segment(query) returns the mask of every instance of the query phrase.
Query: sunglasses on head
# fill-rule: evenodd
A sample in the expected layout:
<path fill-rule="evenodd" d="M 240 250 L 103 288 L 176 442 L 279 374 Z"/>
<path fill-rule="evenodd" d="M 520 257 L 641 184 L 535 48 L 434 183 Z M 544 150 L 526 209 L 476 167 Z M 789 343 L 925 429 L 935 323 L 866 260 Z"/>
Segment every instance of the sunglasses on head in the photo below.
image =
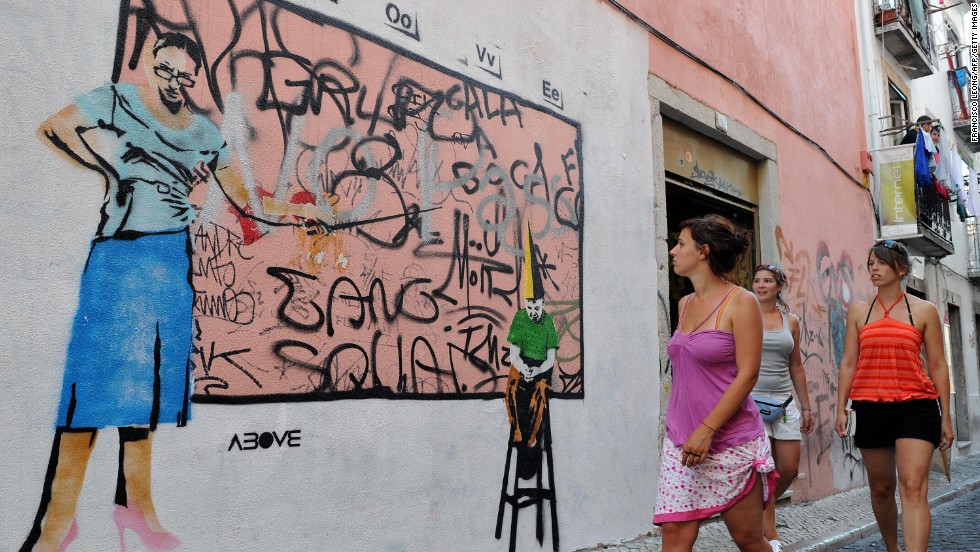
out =
<path fill-rule="evenodd" d="M 764 264 L 754 267 L 753 274 L 761 270 L 766 270 L 774 274 L 779 281 L 785 281 L 785 274 L 777 267 L 773 264 Z"/>
<path fill-rule="evenodd" d="M 873 247 L 883 246 L 889 249 L 897 249 L 900 245 L 898 241 L 887 239 L 889 240 L 880 240 L 876 242 Z"/>

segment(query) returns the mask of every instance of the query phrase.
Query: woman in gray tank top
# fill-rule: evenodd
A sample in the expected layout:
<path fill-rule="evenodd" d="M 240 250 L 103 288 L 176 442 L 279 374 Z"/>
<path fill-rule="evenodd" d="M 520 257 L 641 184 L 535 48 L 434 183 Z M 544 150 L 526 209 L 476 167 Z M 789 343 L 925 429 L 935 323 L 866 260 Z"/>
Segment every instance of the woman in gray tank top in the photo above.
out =
<path fill-rule="evenodd" d="M 800 353 L 800 323 L 797 317 L 785 310 L 786 305 L 780 294 L 786 283 L 786 277 L 782 270 L 771 264 L 755 267 L 752 288 L 759 301 L 763 317 L 763 346 L 759 377 L 751 395 L 782 404 L 789 400 L 782 417 L 764 424 L 771 441 L 772 452 L 779 477 L 774 494 L 777 500 L 797 477 L 800 461 L 802 435 L 812 432 L 813 423 L 806 379 Z M 764 532 L 774 550 L 779 550 L 779 537 L 776 529 L 774 500 L 767 505 L 764 518 Z M 796 398 L 791 400 L 795 389 Z"/>

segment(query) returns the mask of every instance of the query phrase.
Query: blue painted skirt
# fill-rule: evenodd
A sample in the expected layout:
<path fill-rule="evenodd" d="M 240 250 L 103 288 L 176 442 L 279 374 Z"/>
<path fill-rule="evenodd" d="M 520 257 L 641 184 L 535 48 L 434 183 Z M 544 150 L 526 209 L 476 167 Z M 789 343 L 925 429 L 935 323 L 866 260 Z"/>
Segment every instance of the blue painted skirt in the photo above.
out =
<path fill-rule="evenodd" d="M 56 425 L 63 428 L 102 428 L 108 426 L 147 426 L 154 428 L 159 423 L 186 424 L 190 413 L 193 291 L 189 279 L 190 250 L 188 232 L 146 235 L 132 239 L 108 239 L 94 242 L 81 282 L 78 307 L 72 328 Z"/>

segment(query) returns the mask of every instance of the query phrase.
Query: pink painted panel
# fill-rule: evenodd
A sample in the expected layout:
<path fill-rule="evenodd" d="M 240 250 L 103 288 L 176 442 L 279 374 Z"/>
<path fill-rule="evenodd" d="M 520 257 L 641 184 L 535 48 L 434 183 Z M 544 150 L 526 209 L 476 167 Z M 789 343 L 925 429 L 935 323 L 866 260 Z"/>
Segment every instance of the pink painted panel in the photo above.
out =
<path fill-rule="evenodd" d="M 507 333 L 511 318 L 524 301 L 519 295 L 523 236 L 529 226 L 542 269 L 547 308 L 555 320 L 560 338 L 554 389 L 557 396 L 582 396 L 581 290 L 583 200 L 580 126 L 562 115 L 439 66 L 325 16 L 280 2 L 135 1 L 122 4 L 115 81 L 144 79 L 133 52 L 152 45 L 156 32 L 176 31 L 198 39 L 205 58 L 190 99 L 220 127 L 252 194 L 252 211 L 261 221 L 240 214 L 214 189 L 200 197 L 202 213 L 193 229 L 192 281 L 195 291 L 195 397 L 201 401 L 243 402 L 374 397 L 405 398 L 485 398 L 501 395 L 509 371 Z M 264 214 L 262 197 L 315 206 L 317 221 Z"/>

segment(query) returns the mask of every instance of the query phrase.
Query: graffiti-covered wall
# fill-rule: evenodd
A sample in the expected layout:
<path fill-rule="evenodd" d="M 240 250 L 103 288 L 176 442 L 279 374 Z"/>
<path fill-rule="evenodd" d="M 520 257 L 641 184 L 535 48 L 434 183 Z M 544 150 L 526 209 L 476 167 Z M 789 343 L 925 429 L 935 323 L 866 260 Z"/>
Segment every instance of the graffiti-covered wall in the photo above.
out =
<path fill-rule="evenodd" d="M 0 548 L 109 550 L 119 546 L 197 550 L 415 550 L 577 548 L 649 529 L 658 459 L 655 287 L 645 275 L 654 273 L 650 137 L 644 36 L 621 14 L 598 2 L 466 3 L 435 0 L 181 1 L 122 0 L 80 4 L 14 2 L 0 7 L 8 84 L 1 96 L 6 119 L 0 173 L 5 184 L 3 250 L 1 418 L 11 437 L 0 456 L 0 513 Z M 540 496 L 542 516 L 513 505 Z"/>
<path fill-rule="evenodd" d="M 204 207 L 207 223 L 192 228 L 194 307 L 199 334 L 195 355 L 196 395 L 215 399 L 278 400 L 380 396 L 455 397 L 500 395 L 507 368 L 506 325 L 523 298 L 518 291 L 523 233 L 532 233 L 551 311 L 559 327 L 559 395 L 582 396 L 580 281 L 584 214 L 581 127 L 546 103 L 543 107 L 480 81 L 443 68 L 318 13 L 285 4 L 241 2 L 216 7 L 213 3 L 133 2 L 124 7 L 115 69 L 122 83 L 139 80 L 138 56 L 153 35 L 190 27 L 199 37 L 208 63 L 191 99 L 220 126 L 252 196 L 246 213 L 225 209 L 225 198 L 215 193 Z M 281 204 L 302 205 L 309 211 L 294 226 L 274 215 L 289 208 Z M 474 64 L 497 56 L 478 47 Z M 393 17 L 399 8 L 394 4 L 384 12 Z"/>

